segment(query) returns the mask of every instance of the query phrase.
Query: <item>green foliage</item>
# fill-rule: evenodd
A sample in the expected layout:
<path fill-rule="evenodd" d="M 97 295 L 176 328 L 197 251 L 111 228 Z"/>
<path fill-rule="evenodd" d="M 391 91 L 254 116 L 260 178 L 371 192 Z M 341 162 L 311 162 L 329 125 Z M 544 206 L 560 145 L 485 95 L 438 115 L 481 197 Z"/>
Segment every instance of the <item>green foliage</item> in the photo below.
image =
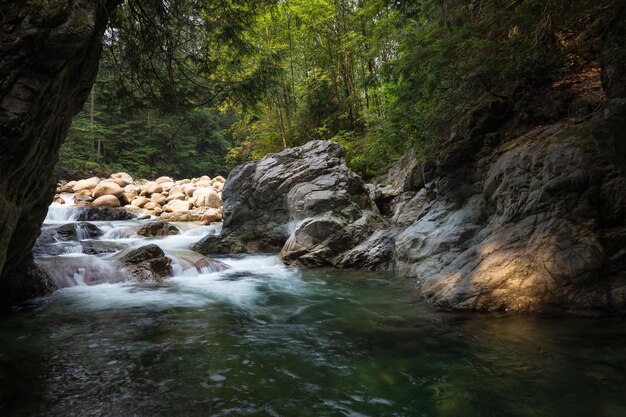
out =
<path fill-rule="evenodd" d="M 124 169 L 140 176 L 168 175 L 183 176 L 224 173 L 228 167 L 313 140 L 333 140 L 346 146 L 348 164 L 365 177 L 377 176 L 411 147 L 416 147 L 422 159 L 432 158 L 472 109 L 496 100 L 512 104 L 513 113 L 526 111 L 525 122 L 542 113 L 545 119 L 562 117 L 558 110 L 537 108 L 543 94 L 554 90 L 559 80 L 598 66 L 601 35 L 617 2 L 609 0 L 481 0 L 282 0 L 278 1 L 210 0 L 130 0 L 117 10 L 107 35 L 107 49 L 97 87 L 97 115 L 92 123 L 87 109 L 77 118 L 61 156 L 63 165 L 95 164 L 90 169 Z M 605 54 L 620 56 L 622 49 L 618 38 Z M 97 142 L 103 145 L 99 156 Z"/>

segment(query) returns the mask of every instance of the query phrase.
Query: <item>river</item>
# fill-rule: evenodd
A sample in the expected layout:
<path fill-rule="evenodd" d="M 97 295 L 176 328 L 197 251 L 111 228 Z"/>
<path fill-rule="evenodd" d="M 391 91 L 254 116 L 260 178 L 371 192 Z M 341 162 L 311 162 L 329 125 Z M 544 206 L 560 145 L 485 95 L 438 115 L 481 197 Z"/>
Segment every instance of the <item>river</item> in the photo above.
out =
<path fill-rule="evenodd" d="M 620 417 L 626 416 L 626 325 L 619 319 L 437 312 L 419 298 L 410 281 L 389 274 L 325 269 L 303 270 L 283 266 L 273 254 L 218 258 L 232 268 L 213 273 L 189 267 L 189 248 L 206 233 L 220 233 L 217 227 L 181 223 L 182 235 L 153 239 L 142 238 L 133 233 L 144 221 L 94 222 L 105 234 L 95 239 L 79 232 L 79 242 L 60 243 L 59 254 L 39 259 L 63 288 L 48 297 L 23 304 L 0 315 L 0 416 L 333 416 Z M 148 243 L 157 243 L 174 261 L 175 276 L 163 284 L 113 283 L 86 285 L 85 276 L 112 273 L 106 268 L 112 253 L 83 254 L 84 245 L 125 250 Z M 72 208 L 53 206 L 43 228 L 55 228 L 72 222 Z"/>

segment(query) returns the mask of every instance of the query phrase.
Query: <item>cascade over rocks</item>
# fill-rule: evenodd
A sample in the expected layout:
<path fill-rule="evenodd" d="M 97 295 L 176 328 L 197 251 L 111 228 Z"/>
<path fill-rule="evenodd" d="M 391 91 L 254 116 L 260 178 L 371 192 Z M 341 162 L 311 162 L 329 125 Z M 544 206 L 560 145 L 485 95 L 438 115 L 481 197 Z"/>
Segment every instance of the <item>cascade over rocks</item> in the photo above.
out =
<path fill-rule="evenodd" d="M 0 191 L 0 299 L 5 302 L 17 301 L 46 293 L 52 288 L 49 281 L 33 262 L 32 249 L 54 193 L 53 170 L 60 146 L 70 125 L 72 116 L 81 109 L 94 81 L 101 51 L 102 38 L 110 13 L 120 1 L 116 0 L 69 2 L 43 2 L 22 0 L 0 1 L 2 13 L 2 30 L 0 37 Z"/>
<path fill-rule="evenodd" d="M 312 141 L 305 145 L 268 156 L 259 161 L 239 166 L 232 171 L 223 190 L 223 211 L 224 221 L 222 235 L 218 237 L 208 237 L 199 242 L 193 249 L 201 253 L 251 252 L 280 251 L 283 261 L 289 264 L 310 265 L 342 265 L 339 261 L 342 253 L 351 249 L 369 237 L 384 221 L 380 216 L 372 211 L 373 204 L 360 177 L 348 169 L 345 163 L 345 149 L 338 144 L 322 141 Z"/>

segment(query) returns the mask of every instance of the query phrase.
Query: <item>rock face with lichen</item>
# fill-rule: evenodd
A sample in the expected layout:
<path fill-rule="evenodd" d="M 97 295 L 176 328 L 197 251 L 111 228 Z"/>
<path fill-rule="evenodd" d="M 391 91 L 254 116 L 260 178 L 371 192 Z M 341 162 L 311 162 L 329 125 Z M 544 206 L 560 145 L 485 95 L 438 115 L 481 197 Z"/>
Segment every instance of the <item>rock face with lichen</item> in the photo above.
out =
<path fill-rule="evenodd" d="M 101 41 L 109 13 L 119 0 L 96 1 L 64 1 L 12 0 L 0 2 L 2 13 L 2 26 L 0 34 L 0 177 L 0 291 L 0 300 L 14 301 L 45 293 L 50 287 L 44 275 L 34 265 L 31 250 L 39 232 L 54 191 L 52 172 L 60 146 L 70 125 L 72 116 L 81 109 L 96 75 L 101 49 Z"/>

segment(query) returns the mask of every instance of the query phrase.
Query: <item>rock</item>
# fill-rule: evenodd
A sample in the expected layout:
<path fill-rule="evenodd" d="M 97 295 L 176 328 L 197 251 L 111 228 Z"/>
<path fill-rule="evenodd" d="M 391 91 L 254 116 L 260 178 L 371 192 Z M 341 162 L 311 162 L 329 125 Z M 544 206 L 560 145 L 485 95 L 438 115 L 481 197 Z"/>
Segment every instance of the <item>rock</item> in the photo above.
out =
<path fill-rule="evenodd" d="M 125 186 L 123 189 L 124 193 L 127 193 L 137 195 L 141 192 L 141 187 L 137 186 L 133 184 L 132 184 Z"/>
<path fill-rule="evenodd" d="M 65 200 L 59 195 L 55 195 L 53 199 L 53 202 L 57 204 L 65 204 Z"/>
<path fill-rule="evenodd" d="M 160 206 L 156 203 L 152 201 L 147 202 L 149 203 L 144 204 L 143 208 L 147 210 L 153 210 L 157 208 L 160 208 Z"/>
<path fill-rule="evenodd" d="M 152 193 L 151 200 L 152 202 L 158 205 L 164 205 L 166 202 L 166 197 L 165 197 L 160 193 L 154 193 L 153 195 Z"/>
<path fill-rule="evenodd" d="M 626 98 L 615 98 L 607 101 L 600 110 L 593 116 L 592 123 L 593 134 L 596 140 L 598 149 L 606 158 L 612 162 L 617 169 L 626 175 L 626 139 L 624 135 L 626 131 Z"/>
<path fill-rule="evenodd" d="M 77 181 L 73 180 L 74 181 L 70 181 L 66 184 L 64 184 L 68 187 L 72 187 L 72 188 L 76 185 Z"/>
<path fill-rule="evenodd" d="M 602 70 L 601 76 L 603 88 L 608 98 L 626 98 L 626 54 L 624 54 L 624 39 L 626 39 L 626 8 L 623 3 L 617 2 L 612 10 L 607 10 L 607 14 L 612 14 L 609 25 L 607 25 L 602 40 L 601 64 Z"/>
<path fill-rule="evenodd" d="M 136 197 L 135 194 L 125 193 L 123 193 L 121 197 L 119 199 L 122 206 L 126 206 L 130 204 L 134 199 Z"/>
<path fill-rule="evenodd" d="M 195 245 L 194 250 L 203 253 L 281 251 L 282 258 L 286 263 L 306 265 L 335 265 L 344 251 L 348 251 L 368 238 L 384 220 L 369 210 L 372 204 L 362 180 L 345 166 L 345 149 L 336 143 L 313 141 L 303 146 L 268 156 L 259 161 L 239 166 L 232 171 L 223 191 L 224 199 L 223 213 L 224 221 L 222 235 L 218 237 L 207 237 Z"/>
<path fill-rule="evenodd" d="M 218 192 L 222 191 L 224 186 L 224 183 L 220 182 L 213 182 L 212 188 Z"/>
<path fill-rule="evenodd" d="M 142 282 L 150 281 L 160 283 L 172 275 L 171 259 L 165 256 L 161 248 L 156 245 L 147 245 L 129 252 L 121 258 L 124 273 L 136 280 Z"/>
<path fill-rule="evenodd" d="M 191 211 L 181 211 L 177 212 L 165 212 L 160 215 L 159 220 L 163 221 L 172 222 L 189 222 L 200 221 L 200 215 Z"/>
<path fill-rule="evenodd" d="M 60 240 L 69 241 L 92 239 L 100 236 L 104 233 L 96 226 L 87 222 L 81 222 L 77 223 L 71 223 L 63 225 L 55 230 L 56 235 Z"/>
<path fill-rule="evenodd" d="M 175 194 L 170 193 L 166 199 L 167 203 L 168 202 L 175 200 L 179 200 L 183 201 L 186 200 L 187 196 L 183 193 L 173 193 Z"/>
<path fill-rule="evenodd" d="M 74 204 L 76 205 L 83 206 L 87 206 L 91 204 L 92 201 L 93 203 L 93 199 L 91 196 L 87 196 L 79 194 L 75 194 L 73 198 L 74 200 Z"/>
<path fill-rule="evenodd" d="M 198 271 L 203 274 L 207 274 L 211 273 L 220 272 L 226 270 L 231 269 L 231 267 L 224 263 L 218 260 L 207 258 L 202 258 L 194 263 L 194 265 Z"/>
<path fill-rule="evenodd" d="M 208 188 L 212 187 L 212 182 L 209 178 L 208 180 L 198 180 L 195 184 L 196 187 L 201 188 Z"/>
<path fill-rule="evenodd" d="M 158 184 L 167 183 L 173 183 L 174 181 L 171 177 L 163 176 L 158 178 L 154 181 Z"/>
<path fill-rule="evenodd" d="M 393 260 L 396 272 L 416 279 L 421 292 L 440 308 L 482 310 L 599 312 L 626 311 L 626 252 L 620 249 L 619 237 L 626 228 L 626 181 L 620 172 L 597 152 L 589 123 L 575 126 L 558 124 L 537 129 L 520 138 L 505 143 L 489 151 L 485 150 L 474 160 L 440 172 L 433 185 L 424 189 L 425 196 L 410 204 L 418 204 L 414 221 L 406 228 L 402 228 L 396 238 Z"/>
<path fill-rule="evenodd" d="M 99 184 L 100 180 L 98 177 L 93 177 L 88 179 L 84 180 L 77 181 L 72 188 L 75 192 L 79 192 L 85 190 L 92 190 Z"/>
<path fill-rule="evenodd" d="M 148 237 L 166 236 L 179 234 L 180 230 L 176 227 L 168 223 L 161 221 L 151 222 L 144 225 L 138 229 L 137 234 L 141 236 Z"/>
<path fill-rule="evenodd" d="M 173 181 L 168 181 L 160 183 L 161 186 L 163 191 L 168 192 L 169 192 L 170 189 L 176 185 Z"/>
<path fill-rule="evenodd" d="M 162 209 L 166 212 L 180 212 L 189 211 L 191 208 L 191 203 L 188 201 L 173 200 L 165 205 Z"/>
<path fill-rule="evenodd" d="M 113 195 L 103 195 L 103 196 L 96 198 L 91 204 L 95 207 L 120 207 L 120 202 L 118 198 Z"/>
<path fill-rule="evenodd" d="M 75 191 L 73 187 L 74 186 L 66 185 L 68 184 L 61 186 L 59 190 L 61 194 L 62 193 L 74 193 Z"/>
<path fill-rule="evenodd" d="M 125 187 L 134 183 L 133 179 L 129 174 L 122 172 L 119 173 L 115 173 L 110 176 L 111 179 L 114 179 L 117 184 L 121 187 Z"/>
<path fill-rule="evenodd" d="M 214 182 L 219 182 L 224 183 L 226 182 L 225 178 L 221 176 L 218 176 L 213 179 Z"/>
<path fill-rule="evenodd" d="M 46 294 L 54 289 L 52 282 L 34 262 L 32 250 L 49 206 L 54 188 L 54 169 L 60 149 L 71 123 L 72 118 L 83 106 L 95 79 L 102 48 L 102 37 L 114 8 L 120 2 L 113 0 L 100 2 L 2 2 L 2 32 L 0 46 L 0 54 L 2 58 L 0 92 L 2 103 L 0 107 L 0 179 L 0 288 L 0 304 L 6 305 Z"/>
<path fill-rule="evenodd" d="M 211 223 L 220 222 L 223 220 L 221 212 L 219 210 L 208 208 L 210 209 L 201 214 L 199 219 L 202 223 L 207 224 Z"/>
<path fill-rule="evenodd" d="M 155 193 L 160 193 L 163 191 L 160 185 L 156 182 L 149 182 L 142 187 L 142 191 L 141 194 L 142 196 L 147 195 L 145 196 L 150 196 Z"/>
<path fill-rule="evenodd" d="M 218 208 L 222 206 L 222 202 L 217 192 L 211 188 L 197 188 L 194 193 L 190 201 L 195 207 L 207 207 Z"/>
<path fill-rule="evenodd" d="M 196 189 L 195 185 L 187 184 L 184 188 L 184 192 L 188 197 L 192 197 Z"/>
<path fill-rule="evenodd" d="M 118 198 L 123 195 L 123 189 L 119 185 L 114 182 L 103 181 L 98 184 L 92 191 L 92 197 L 97 198 L 104 196 L 114 196 Z"/>
<path fill-rule="evenodd" d="M 75 218 L 76 221 L 107 221 L 130 220 L 136 218 L 135 215 L 121 208 L 101 207 L 83 207 L 78 209 Z"/>
<path fill-rule="evenodd" d="M 137 197 L 132 200 L 131 205 L 141 208 L 151 201 L 151 200 L 145 197 Z"/>

